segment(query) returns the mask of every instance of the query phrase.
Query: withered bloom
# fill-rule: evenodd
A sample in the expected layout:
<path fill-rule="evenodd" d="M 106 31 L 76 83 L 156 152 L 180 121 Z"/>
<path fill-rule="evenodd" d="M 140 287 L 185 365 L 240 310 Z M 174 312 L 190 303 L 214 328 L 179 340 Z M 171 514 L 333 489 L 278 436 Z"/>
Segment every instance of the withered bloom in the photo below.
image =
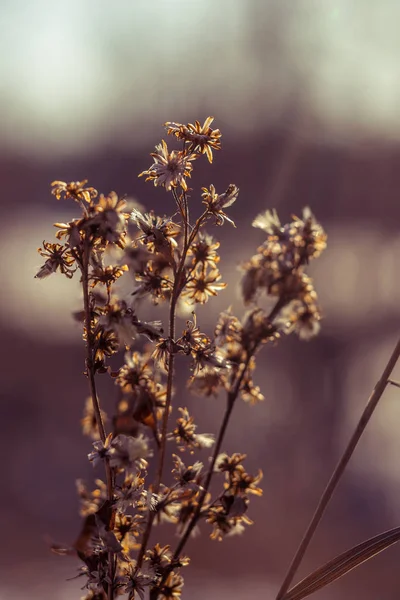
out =
<path fill-rule="evenodd" d="M 263 475 L 260 469 L 257 476 L 252 476 L 245 472 L 244 468 L 240 465 L 233 473 L 229 484 L 226 484 L 226 487 L 232 490 L 234 494 L 242 495 L 250 493 L 259 496 L 263 495 L 262 489 L 258 487 L 258 483 L 262 480 Z"/>
<path fill-rule="evenodd" d="M 167 250 L 170 253 L 178 245 L 175 238 L 180 232 L 181 228 L 170 219 L 166 217 L 162 218 L 156 215 L 152 212 L 143 214 L 138 210 L 134 209 L 131 214 L 131 219 L 144 234 L 138 238 L 151 252 L 159 252 L 165 255 Z"/>
<path fill-rule="evenodd" d="M 161 186 L 165 187 L 166 191 L 170 191 L 180 185 L 183 190 L 187 191 L 187 184 L 185 178 L 190 177 L 193 167 L 191 163 L 196 157 L 196 154 L 188 154 L 184 152 L 174 150 L 169 152 L 166 142 L 162 140 L 161 144 L 156 146 L 156 152 L 150 154 L 154 159 L 154 163 L 146 170 L 139 174 L 139 177 L 147 174 L 146 181 L 153 181 L 155 186 Z"/>
<path fill-rule="evenodd" d="M 243 523 L 250 525 L 254 523 L 244 514 L 240 516 L 231 517 L 225 506 L 220 505 L 212 507 L 208 511 L 207 522 L 213 526 L 213 530 L 210 536 L 212 540 L 222 541 L 225 536 L 229 535 L 240 534 L 243 530 Z"/>
<path fill-rule="evenodd" d="M 73 182 L 53 181 L 51 184 L 52 188 L 52 194 L 59 200 L 63 195 L 66 199 L 71 198 L 78 201 L 83 201 L 90 203 L 91 199 L 97 197 L 97 190 L 92 187 L 85 187 L 88 180 L 83 180 L 81 181 Z"/>
<path fill-rule="evenodd" d="M 183 292 L 183 296 L 186 301 L 205 304 L 211 296 L 217 296 L 218 292 L 226 288 L 227 284 L 220 281 L 221 275 L 218 269 L 214 268 L 207 272 L 203 271 L 202 269 L 197 267 L 191 276 Z"/>
<path fill-rule="evenodd" d="M 165 125 L 168 134 L 172 134 L 178 139 L 189 143 L 188 152 L 194 152 L 205 153 L 210 163 L 212 163 L 213 157 L 212 150 L 220 150 L 221 146 L 220 137 L 221 139 L 221 133 L 219 129 L 212 129 L 209 125 L 214 121 L 214 117 L 207 117 L 207 118 L 202 126 L 197 119 L 194 124 L 190 123 L 184 125 L 172 122 L 166 122 Z"/>
<path fill-rule="evenodd" d="M 191 391 L 195 394 L 200 396 L 204 396 L 208 397 L 212 395 L 216 397 L 218 394 L 220 388 L 224 382 L 224 374 L 217 371 L 212 371 L 206 370 L 204 371 L 200 371 L 198 375 L 191 377 L 188 382 L 188 386 Z"/>
<path fill-rule="evenodd" d="M 95 352 L 94 357 L 96 370 L 103 369 L 106 357 L 110 357 L 118 351 L 119 347 L 119 341 L 114 331 L 106 331 L 100 326 L 96 326 L 94 334 L 94 348 Z M 87 342 L 87 335 L 86 328 L 84 328 L 83 339 Z"/>
<path fill-rule="evenodd" d="M 136 387 L 145 386 L 148 384 L 152 377 L 152 370 L 149 364 L 148 357 L 145 356 L 136 351 L 132 352 L 127 352 L 125 355 L 125 363 L 122 368 L 121 368 L 115 382 L 126 392 L 130 392 L 134 391 Z"/>
<path fill-rule="evenodd" d="M 145 556 L 145 560 L 149 563 L 151 568 L 158 577 L 164 572 L 164 568 L 171 562 L 172 555 L 169 545 L 162 546 L 158 543 L 151 549 L 147 550 Z"/>
<path fill-rule="evenodd" d="M 215 336 L 215 345 L 220 346 L 232 342 L 237 342 L 241 341 L 242 331 L 243 327 L 238 318 L 233 315 L 230 307 L 229 309 L 220 313 L 214 332 Z"/>
<path fill-rule="evenodd" d="M 150 263 L 144 272 L 136 274 L 135 278 L 138 283 L 138 285 L 132 294 L 140 298 L 150 295 L 154 304 L 157 305 L 160 300 L 165 300 L 168 298 L 173 287 L 173 283 L 168 274 L 164 274 L 159 271 Z"/>
<path fill-rule="evenodd" d="M 176 420 L 177 427 L 173 431 L 170 439 L 174 438 L 180 450 L 182 451 L 188 448 L 193 452 L 193 448 L 210 448 L 214 443 L 214 434 L 196 434 L 197 425 L 194 422 L 194 418 L 190 416 L 187 408 L 178 408 L 182 416 Z"/>
<path fill-rule="evenodd" d="M 182 590 L 184 582 L 183 577 L 179 575 L 172 571 L 165 582 L 160 591 L 160 596 L 159 596 L 161 600 L 179 600 L 181 597 Z"/>
<path fill-rule="evenodd" d="M 221 194 L 217 194 L 214 185 L 211 184 L 209 189 L 204 187 L 202 188 L 203 192 L 202 194 L 203 202 L 206 206 L 209 214 L 214 216 L 216 225 L 222 226 L 225 220 L 231 223 L 236 228 L 235 224 L 222 209 L 232 205 L 236 200 L 240 191 L 235 184 L 230 184 L 225 192 Z"/>
<path fill-rule="evenodd" d="M 101 194 L 97 202 L 89 205 L 89 217 L 82 225 L 82 229 L 90 234 L 96 240 L 104 245 L 113 244 L 123 248 L 125 244 L 126 223 L 129 218 L 129 214 L 123 212 L 127 204 L 125 199 L 121 198 L 114 192 L 110 192 L 107 196 Z"/>
<path fill-rule="evenodd" d="M 75 261 L 68 247 L 55 243 L 43 242 L 43 249 L 39 248 L 38 251 L 41 255 L 47 259 L 45 263 L 34 277 L 39 279 L 43 279 L 58 270 L 68 278 L 72 278 L 76 268 L 72 267 Z"/>
<path fill-rule="evenodd" d="M 196 315 L 193 311 L 193 321 L 186 321 L 186 327 L 183 332 L 182 336 L 178 339 L 177 343 L 182 344 L 188 353 L 192 348 L 197 348 L 202 347 L 209 346 L 210 342 L 209 338 L 203 333 L 201 333 L 199 328 L 197 325 Z"/>
<path fill-rule="evenodd" d="M 148 574 L 144 574 L 135 567 L 131 566 L 126 570 L 126 574 L 124 580 L 124 592 L 128 594 L 128 600 L 134 600 L 138 595 L 141 600 L 144 600 L 145 596 L 145 588 L 153 583 L 152 578 Z"/>
<path fill-rule="evenodd" d="M 213 237 L 205 233 L 199 232 L 196 238 L 189 248 L 188 255 L 192 259 L 191 261 L 194 266 L 202 265 L 203 269 L 207 268 L 217 268 L 217 263 L 221 260 L 217 252 L 220 245 L 220 242 L 215 241 Z"/>
<path fill-rule="evenodd" d="M 110 294 L 112 285 L 128 270 L 128 265 L 116 266 L 105 266 L 100 264 L 93 267 L 89 279 L 92 283 L 90 284 L 93 289 L 96 285 L 101 284 L 105 286 L 108 294 Z"/>
<path fill-rule="evenodd" d="M 264 397 L 259 387 L 254 385 L 253 381 L 248 374 L 244 379 L 240 390 L 241 396 L 243 400 L 251 405 L 253 405 L 264 400 Z"/>
<path fill-rule="evenodd" d="M 145 469 L 147 466 L 146 458 L 150 457 L 152 453 L 148 445 L 148 440 L 142 435 L 135 437 L 118 434 L 111 442 L 108 457 L 110 461 L 110 466 L 120 469 L 124 469 L 126 473 L 130 473 L 132 470 Z"/>
<path fill-rule="evenodd" d="M 186 467 L 186 466 L 178 455 L 174 454 L 172 456 L 174 463 L 174 468 L 172 471 L 173 476 L 182 488 L 188 488 L 192 489 L 196 491 L 200 488 L 201 480 L 202 480 L 201 473 L 203 467 L 203 463 L 197 461 L 191 466 Z"/>

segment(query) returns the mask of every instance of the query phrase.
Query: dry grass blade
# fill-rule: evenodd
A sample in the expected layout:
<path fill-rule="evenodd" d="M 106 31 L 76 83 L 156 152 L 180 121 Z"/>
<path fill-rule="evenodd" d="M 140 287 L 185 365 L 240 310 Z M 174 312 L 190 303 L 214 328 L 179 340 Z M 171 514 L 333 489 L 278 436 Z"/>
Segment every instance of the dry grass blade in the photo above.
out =
<path fill-rule="evenodd" d="M 400 527 L 396 527 L 372 538 L 348 550 L 327 563 L 308 576 L 290 590 L 285 595 L 283 600 L 300 600 L 308 596 L 343 576 L 361 564 L 399 541 L 400 541 Z"/>

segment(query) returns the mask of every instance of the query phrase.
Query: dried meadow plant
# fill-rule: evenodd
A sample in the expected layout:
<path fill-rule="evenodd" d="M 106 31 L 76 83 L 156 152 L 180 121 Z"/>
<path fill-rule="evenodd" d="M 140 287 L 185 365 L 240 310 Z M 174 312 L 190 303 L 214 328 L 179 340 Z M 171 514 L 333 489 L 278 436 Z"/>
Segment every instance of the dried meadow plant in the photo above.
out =
<path fill-rule="evenodd" d="M 223 450 L 224 438 L 233 410 L 239 399 L 254 405 L 264 399 L 260 389 L 252 382 L 258 354 L 267 346 L 275 346 L 284 336 L 295 332 L 301 340 L 309 340 L 319 332 L 321 314 L 313 283 L 306 271 L 309 261 L 318 257 L 325 248 L 327 236 L 309 208 L 283 225 L 274 209 L 255 217 L 252 225 L 262 230 L 266 239 L 253 255 L 241 264 L 241 291 L 246 311 L 240 319 L 228 308 L 220 314 L 212 337 L 202 332 L 196 316 L 196 304 L 205 304 L 226 287 L 219 270 L 219 243 L 209 229 L 218 226 L 235 226 L 230 209 L 240 194 L 234 183 L 218 194 L 213 184 L 201 189 L 201 202 L 187 185 L 193 169 L 203 153 L 212 164 L 213 152 L 221 149 L 221 131 L 212 128 L 212 116 L 202 124 L 165 123 L 166 131 L 180 143 L 180 149 L 170 150 L 164 140 L 156 147 L 151 166 L 140 175 L 170 193 L 169 216 L 134 209 L 127 213 L 127 201 L 113 192 L 101 195 L 85 181 L 67 183 L 54 180 L 51 189 L 56 198 L 74 201 L 80 214 L 68 223 L 55 223 L 57 243 L 44 242 L 39 252 L 46 260 L 35 277 L 42 279 L 57 271 L 69 278 L 79 276 L 83 295 L 83 310 L 75 316 L 81 320 L 86 351 L 85 373 L 90 388 L 81 428 L 94 442 L 88 458 L 95 465 L 103 465 L 105 482 L 97 479 L 91 492 L 80 479 L 76 485 L 81 504 L 82 530 L 71 548 L 53 547 L 56 552 L 76 554 L 83 563 L 79 574 L 84 578 L 85 600 L 112 600 L 118 596 L 171 600 L 181 598 L 183 587 L 182 571 L 190 562 L 184 551 L 189 538 L 201 524 L 215 541 L 241 532 L 252 522 L 247 513 L 251 496 L 261 496 L 262 472 L 247 473 L 245 453 L 226 454 Z M 200 433 L 186 406 L 179 406 L 173 417 L 174 365 L 179 354 L 190 364 L 188 391 L 201 396 L 226 395 L 226 411 L 216 434 Z M 296 570 L 354 447 L 354 442 L 324 497 L 277 596 L 278 600 L 298 600 L 336 578 L 329 569 L 288 591 Z M 116 389 L 116 408 L 108 429 L 98 394 L 101 373 L 114 379 Z M 143 302 L 169 305 L 168 323 L 142 320 L 140 313 Z M 180 537 L 175 547 L 149 541 L 160 522 L 169 523 Z M 116 282 L 129 274 L 133 282 L 128 296 L 122 297 Z M 111 369 L 109 358 L 122 354 L 124 362 L 118 370 Z M 183 324 L 177 315 L 184 305 L 193 315 Z M 164 473 L 167 451 L 173 460 L 172 473 Z M 210 454 L 208 459 L 192 459 L 193 454 Z M 154 464 L 155 477 L 150 481 L 149 463 Z M 211 483 L 215 481 L 219 492 L 211 495 Z M 342 575 L 349 570 L 341 561 Z"/>

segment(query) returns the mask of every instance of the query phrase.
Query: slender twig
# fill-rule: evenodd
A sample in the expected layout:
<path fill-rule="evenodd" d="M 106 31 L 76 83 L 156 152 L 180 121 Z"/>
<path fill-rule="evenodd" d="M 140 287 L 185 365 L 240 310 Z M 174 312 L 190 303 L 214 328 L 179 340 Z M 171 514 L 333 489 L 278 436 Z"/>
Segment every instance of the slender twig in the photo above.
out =
<path fill-rule="evenodd" d="M 318 505 L 292 561 L 282 584 L 276 597 L 276 600 L 282 600 L 287 592 L 301 562 L 318 526 L 342 476 L 375 409 L 387 386 L 390 381 L 390 376 L 400 356 L 400 340 L 399 340 L 383 371 L 381 376 L 377 382 L 350 440 L 331 477 L 319 501 Z"/>
<path fill-rule="evenodd" d="M 82 264 L 82 282 L 84 302 L 85 323 L 86 333 L 86 371 L 89 382 L 89 386 L 93 408 L 100 437 L 104 444 L 106 440 L 106 433 L 96 389 L 94 361 L 94 340 L 92 328 L 92 322 L 89 293 L 89 265 L 90 245 L 88 241 L 85 241 Z M 108 501 L 112 504 L 114 495 L 113 482 L 113 474 L 107 457 L 105 463 L 107 494 Z M 114 594 L 113 584 L 115 569 L 113 552 L 109 551 L 108 555 L 109 563 L 109 575 L 110 581 L 108 585 L 108 600 L 113 600 Z M 114 518 L 113 513 L 110 520 L 110 529 Z"/>

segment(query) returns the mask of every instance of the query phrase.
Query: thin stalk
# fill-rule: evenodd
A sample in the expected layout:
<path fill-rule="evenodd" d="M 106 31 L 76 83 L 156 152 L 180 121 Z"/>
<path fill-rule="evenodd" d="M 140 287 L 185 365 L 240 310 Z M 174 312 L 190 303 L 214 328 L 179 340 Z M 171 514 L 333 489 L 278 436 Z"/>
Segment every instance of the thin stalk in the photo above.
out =
<path fill-rule="evenodd" d="M 101 440 L 104 444 L 107 437 L 102 417 L 96 388 L 94 364 L 94 345 L 89 293 L 89 261 L 90 245 L 86 240 L 85 243 L 82 265 L 82 282 L 84 302 L 85 323 L 86 333 L 86 369 L 94 413 Z M 107 458 L 105 464 L 107 492 L 107 497 L 110 503 L 112 503 L 114 494 L 112 469 Z M 114 555 L 111 550 L 108 554 L 110 583 L 108 585 L 108 600 L 113 600 L 114 596 L 113 582 L 114 578 Z M 110 520 L 113 521 L 113 515 Z"/>
<path fill-rule="evenodd" d="M 200 517 L 202 508 L 214 473 L 214 469 L 217 458 L 220 452 L 226 431 L 240 387 L 252 356 L 255 351 L 255 347 L 253 352 L 249 354 L 247 359 L 239 376 L 236 381 L 234 388 L 228 393 L 226 410 L 221 425 L 211 461 L 201 495 L 191 520 L 188 525 L 175 551 L 170 564 L 174 564 L 179 558 L 181 553 L 189 538 L 191 533 Z M 155 589 L 151 590 L 150 595 L 150 600 L 157 600 L 159 592 L 168 576 L 170 570 L 166 569 L 160 582 Z"/>
<path fill-rule="evenodd" d="M 347 466 L 370 419 L 390 380 L 390 376 L 400 356 L 400 340 L 399 340 L 370 396 L 366 406 L 344 452 L 337 465 L 321 497 L 311 520 L 300 544 L 288 569 L 287 573 L 276 597 L 276 600 L 282 600 L 284 597 L 294 577 L 326 509 Z"/>
<path fill-rule="evenodd" d="M 220 454 L 221 448 L 229 422 L 240 388 L 242 382 L 248 367 L 251 358 L 255 351 L 255 348 L 253 352 L 249 353 L 247 358 L 232 390 L 229 391 L 227 398 L 227 405 L 214 450 L 201 495 L 192 518 L 174 553 L 172 562 L 176 561 L 179 557 L 188 539 L 200 516 L 202 507 L 210 486 L 214 471 L 215 464 L 218 456 Z"/>
<path fill-rule="evenodd" d="M 159 490 L 161 483 L 165 460 L 166 448 L 166 442 L 169 414 L 172 398 L 172 391 L 174 368 L 175 357 L 174 353 L 170 353 L 168 363 L 167 391 L 166 394 L 166 403 L 163 416 L 162 428 L 161 432 L 160 455 L 156 479 L 154 487 L 154 493 L 157 494 Z M 177 298 L 177 293 L 176 286 L 174 286 L 173 294 L 171 298 L 169 320 L 169 338 L 174 341 L 175 333 L 175 314 Z M 178 278 L 180 272 L 178 269 Z"/>
<path fill-rule="evenodd" d="M 168 421 L 172 397 L 172 392 L 175 356 L 174 353 L 170 353 L 168 363 L 167 389 L 166 394 L 166 402 L 163 417 L 161 433 L 160 451 L 157 471 L 152 493 L 157 494 L 160 488 L 163 472 L 165 462 Z M 184 245 L 178 268 L 175 273 L 174 282 L 170 303 L 169 320 L 169 339 L 174 341 L 175 335 L 175 319 L 176 305 L 182 288 L 181 284 L 181 280 L 188 247 L 188 204 L 185 196 L 184 208 L 182 217 L 184 228 Z M 139 570 L 142 564 L 144 556 L 150 536 L 156 513 L 152 512 L 149 516 L 142 540 L 135 569 Z M 180 201 L 174 189 L 173 191 L 174 198 L 180 208 Z"/>

